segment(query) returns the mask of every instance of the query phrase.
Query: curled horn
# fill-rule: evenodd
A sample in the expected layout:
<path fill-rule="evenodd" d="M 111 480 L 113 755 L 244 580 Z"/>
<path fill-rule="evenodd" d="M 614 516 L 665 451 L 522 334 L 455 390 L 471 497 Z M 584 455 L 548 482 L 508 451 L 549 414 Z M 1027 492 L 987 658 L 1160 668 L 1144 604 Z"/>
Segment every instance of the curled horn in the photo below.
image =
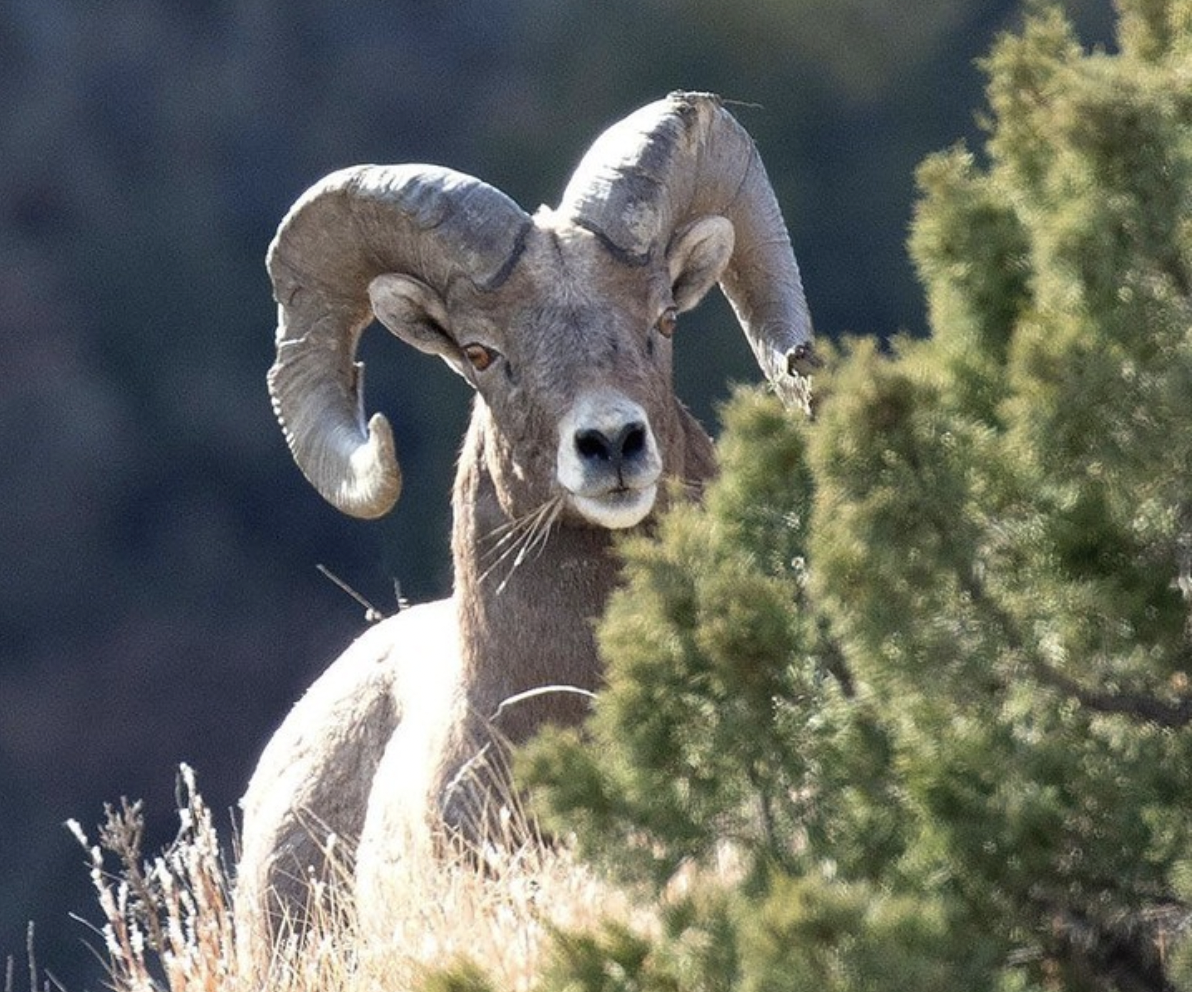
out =
<path fill-rule="evenodd" d="M 365 420 L 362 387 L 363 366 L 355 362 L 356 344 L 372 317 L 367 287 L 378 274 L 397 272 L 417 278 L 442 294 L 450 281 L 461 274 L 480 286 L 496 286 L 516 260 L 529 219 L 517 204 L 493 187 L 451 170 L 427 166 L 362 166 L 331 174 L 306 191 L 284 218 L 268 252 L 267 264 L 278 305 L 277 356 L 267 378 L 274 408 L 296 462 L 318 492 L 344 513 L 368 519 L 389 511 L 401 492 L 401 475 L 388 422 L 381 413 Z"/>
<path fill-rule="evenodd" d="M 787 405 L 809 406 L 807 375 L 817 363 L 812 348 L 812 326 L 789 236 L 761 159 L 750 136 L 713 94 L 673 93 L 666 99 L 650 104 L 609 128 L 598 138 L 581 161 L 564 192 L 559 212 L 598 235 L 619 256 L 644 263 L 657 251 L 665 251 L 672 237 L 701 216 L 719 215 L 729 219 L 735 233 L 733 255 L 720 281 L 762 370 Z"/>

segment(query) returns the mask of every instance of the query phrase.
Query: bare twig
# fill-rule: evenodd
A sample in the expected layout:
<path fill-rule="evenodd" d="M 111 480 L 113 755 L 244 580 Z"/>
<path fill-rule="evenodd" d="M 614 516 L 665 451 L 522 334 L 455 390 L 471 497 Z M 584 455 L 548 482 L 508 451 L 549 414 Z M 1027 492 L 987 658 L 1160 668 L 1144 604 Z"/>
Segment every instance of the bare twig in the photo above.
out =
<path fill-rule="evenodd" d="M 596 693 L 579 687 L 568 685 L 547 685 L 537 687 L 517 693 L 502 700 L 490 718 L 490 722 L 496 722 L 505 710 L 520 703 L 542 696 L 552 694 L 571 694 L 581 696 L 593 701 L 598 698 Z"/>
<path fill-rule="evenodd" d="M 376 623 L 385 619 L 385 614 L 379 610 L 361 594 L 350 586 L 323 564 L 315 565 L 319 572 L 364 608 L 366 623 Z M 399 595 L 399 608 L 402 601 Z"/>

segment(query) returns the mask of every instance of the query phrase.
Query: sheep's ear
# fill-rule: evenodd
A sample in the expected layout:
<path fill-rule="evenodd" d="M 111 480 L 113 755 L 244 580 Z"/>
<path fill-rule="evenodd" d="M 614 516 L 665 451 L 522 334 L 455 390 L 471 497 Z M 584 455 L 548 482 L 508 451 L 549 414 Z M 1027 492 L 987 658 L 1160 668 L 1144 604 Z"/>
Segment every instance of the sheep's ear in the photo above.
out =
<path fill-rule="evenodd" d="M 666 255 L 672 286 L 672 292 L 676 308 L 681 312 L 693 308 L 720 278 L 732 257 L 735 239 L 732 223 L 722 216 L 712 215 L 699 218 L 679 231 L 671 240 Z"/>
<path fill-rule="evenodd" d="M 372 310 L 379 321 L 397 337 L 421 351 L 442 357 L 453 364 L 459 361 L 459 348 L 450 332 L 450 324 L 446 306 L 440 295 L 426 283 L 402 274 L 388 273 L 377 276 L 371 280 L 368 290 Z"/>

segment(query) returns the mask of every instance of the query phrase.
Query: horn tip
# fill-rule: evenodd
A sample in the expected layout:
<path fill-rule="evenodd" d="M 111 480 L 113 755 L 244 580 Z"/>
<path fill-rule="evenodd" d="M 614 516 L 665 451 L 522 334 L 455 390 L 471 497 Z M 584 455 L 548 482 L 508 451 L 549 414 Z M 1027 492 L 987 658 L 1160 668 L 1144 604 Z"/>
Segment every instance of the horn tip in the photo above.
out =
<path fill-rule="evenodd" d="M 801 410 L 805 415 L 814 418 L 815 400 L 813 393 L 813 373 L 824 366 L 824 360 L 817 355 L 811 342 L 804 342 L 786 351 L 774 354 L 775 361 L 773 372 L 768 377 L 772 387 L 787 410 Z"/>
<path fill-rule="evenodd" d="M 376 413 L 369 419 L 366 439 L 350 455 L 348 476 L 329 497 L 334 506 L 349 515 L 364 519 L 375 519 L 385 515 L 392 509 L 400 497 L 403 481 L 390 424 L 384 414 Z"/>
<path fill-rule="evenodd" d="M 814 346 L 811 342 L 804 342 L 787 351 L 785 357 L 785 367 L 787 375 L 808 377 L 816 370 L 823 367 L 824 361 L 816 352 Z"/>

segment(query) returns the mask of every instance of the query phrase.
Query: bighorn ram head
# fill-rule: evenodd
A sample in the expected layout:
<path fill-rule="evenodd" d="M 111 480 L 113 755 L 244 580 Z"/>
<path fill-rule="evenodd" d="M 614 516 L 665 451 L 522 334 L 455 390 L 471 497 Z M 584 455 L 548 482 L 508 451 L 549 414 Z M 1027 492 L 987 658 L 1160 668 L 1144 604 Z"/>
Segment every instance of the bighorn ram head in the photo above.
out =
<path fill-rule="evenodd" d="M 346 513 L 372 518 L 390 510 L 402 487 L 391 432 L 383 416 L 365 417 L 356 343 L 373 316 L 415 348 L 440 356 L 473 386 L 478 396 L 457 472 L 453 501 L 454 590 L 450 600 L 406 609 L 363 634 L 312 686 L 268 744 L 246 793 L 236 903 L 248 960 L 262 962 L 286 921 L 299 927 L 330 834 L 355 845 L 354 894 L 361 919 L 385 919 L 385 881 L 448 830 L 476 839 L 492 785 L 473 759 L 525 738 L 546 722 L 575 722 L 586 714 L 576 697 L 599 689 L 602 672 L 591 625 L 619 577 L 610 531 L 635 526 L 656 510 L 671 478 L 698 486 L 715 471 L 711 440 L 672 394 L 670 355 L 677 317 L 719 282 L 730 300 L 763 370 L 787 403 L 806 405 L 811 328 L 787 231 L 753 142 L 716 98 L 699 94 L 674 94 L 615 125 L 596 141 L 572 177 L 559 208 L 528 216 L 504 194 L 468 176 L 430 166 L 359 167 L 332 174 L 301 197 L 279 228 L 267 258 L 279 307 L 278 356 L 268 378 L 273 402 L 298 465 L 322 495 Z M 493 548 L 529 520 L 534 530 L 532 561 L 518 558 L 500 583 L 487 581 Z M 577 694 L 540 692 L 559 683 L 582 690 Z"/>
<path fill-rule="evenodd" d="M 786 228 L 758 153 L 749 136 L 714 96 L 677 93 L 620 121 L 597 140 L 575 171 L 558 208 L 528 215 L 505 194 L 470 176 L 433 166 L 362 166 L 334 173 L 310 189 L 293 207 L 272 243 L 268 263 L 279 305 L 278 356 L 268 378 L 274 405 L 296 461 L 315 488 L 343 512 L 376 518 L 391 509 L 402 487 L 389 422 L 378 413 L 365 423 L 361 366 L 355 363 L 357 340 L 374 315 L 397 337 L 446 361 L 476 389 L 485 421 L 512 451 L 505 464 L 490 463 L 504 510 L 513 518 L 557 494 L 573 516 L 605 528 L 631 527 L 649 514 L 676 456 L 662 440 L 674 436 L 670 351 L 677 315 L 694 306 L 717 281 L 731 302 L 762 369 L 786 401 L 806 401 L 801 374 L 810 367 L 811 326 Z"/>

